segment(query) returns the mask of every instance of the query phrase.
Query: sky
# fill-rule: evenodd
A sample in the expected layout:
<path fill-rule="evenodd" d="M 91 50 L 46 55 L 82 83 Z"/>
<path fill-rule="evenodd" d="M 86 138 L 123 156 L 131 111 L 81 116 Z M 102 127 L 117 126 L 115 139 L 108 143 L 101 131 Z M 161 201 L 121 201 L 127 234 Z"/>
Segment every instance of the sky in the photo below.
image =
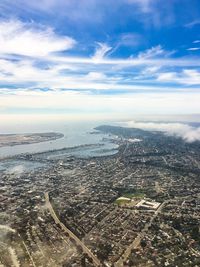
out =
<path fill-rule="evenodd" d="M 80 0 L 43 0 L 37 1 L 15 0 L 0 0 L 0 120 L 23 118 L 60 118 L 67 117 L 72 119 L 79 118 L 107 118 L 121 119 L 130 118 L 136 114 L 200 114 L 200 0 L 194 0 Z"/>

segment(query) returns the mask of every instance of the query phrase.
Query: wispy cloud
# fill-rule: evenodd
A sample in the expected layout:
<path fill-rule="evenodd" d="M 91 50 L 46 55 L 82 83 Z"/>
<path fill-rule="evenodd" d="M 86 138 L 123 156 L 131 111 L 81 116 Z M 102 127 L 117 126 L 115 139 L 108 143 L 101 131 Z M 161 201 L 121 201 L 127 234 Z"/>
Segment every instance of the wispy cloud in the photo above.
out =
<path fill-rule="evenodd" d="M 200 40 L 196 40 L 192 42 L 195 44 L 200 43 Z"/>
<path fill-rule="evenodd" d="M 152 0 L 125 0 L 125 2 L 135 7 L 136 11 L 135 12 L 136 19 L 140 21 L 147 27 L 154 27 L 159 28 L 162 26 L 173 24 L 175 19 L 174 6 L 176 6 L 176 1 L 172 1 Z"/>
<path fill-rule="evenodd" d="M 25 13 L 31 16 L 39 13 L 43 15 L 47 15 L 59 21 L 64 18 L 78 26 L 82 27 L 83 23 L 92 23 L 99 25 L 106 20 L 105 28 L 107 23 L 112 24 L 111 21 L 116 11 L 120 14 L 122 9 L 126 8 L 126 16 L 123 17 L 124 20 L 134 18 L 134 21 L 138 21 L 148 27 L 160 27 L 163 25 L 167 25 L 172 24 L 175 20 L 175 15 L 174 8 L 177 4 L 180 9 L 178 1 L 147 0 L 103 0 L 99 1 L 93 0 L 48 0 L 34 1 L 18 0 L 14 1 L 4 0 L 0 0 L 0 12 L 6 16 L 6 13 L 22 16 Z M 115 25 L 116 20 L 112 21 Z M 190 20 L 194 20 L 193 16 Z"/>
<path fill-rule="evenodd" d="M 143 38 L 140 34 L 136 33 L 123 33 L 119 38 L 118 42 L 117 43 L 117 48 L 121 46 L 133 47 L 137 47 L 143 40 Z"/>
<path fill-rule="evenodd" d="M 117 111 L 118 113 L 132 110 L 136 112 L 142 112 L 145 108 L 155 112 L 159 110 L 170 108 L 170 112 L 180 111 L 190 99 L 192 104 L 188 108 L 189 112 L 199 110 L 199 102 L 194 104 L 193 97 L 195 93 L 195 101 L 199 100 L 200 84 L 199 72 L 200 62 L 199 58 L 191 56 L 189 52 L 187 56 L 178 57 L 174 50 L 169 50 L 160 44 L 147 48 L 140 50 L 139 44 L 143 37 L 135 32 L 123 32 L 112 41 L 109 36 L 104 39 L 96 38 L 102 42 L 80 42 L 63 33 L 61 29 L 50 27 L 40 23 L 12 20 L 0 20 L 0 108 L 3 112 L 9 109 L 39 109 L 43 108 L 56 110 L 60 107 L 87 109 L 95 110 L 95 108 Z M 115 53 L 117 41 L 119 46 L 133 47 L 137 48 L 134 53 L 127 55 Z M 48 9 L 57 4 L 53 1 Z M 66 5 L 71 3 L 67 0 Z M 90 51 L 95 47 L 95 51 Z"/>
<path fill-rule="evenodd" d="M 200 50 L 200 47 L 192 47 L 187 49 L 189 51 L 195 51 Z"/>
<path fill-rule="evenodd" d="M 127 2 L 131 4 L 135 4 L 138 5 L 138 6 L 141 10 L 142 12 L 147 13 L 152 12 L 152 8 L 153 2 L 154 2 L 156 1 L 148 0 L 127 0 Z"/>
<path fill-rule="evenodd" d="M 163 57 L 167 57 L 175 53 L 175 51 L 167 51 L 163 49 L 161 45 L 156 45 L 158 46 L 155 46 L 151 48 L 146 50 L 146 51 L 139 53 L 138 58 L 144 59 L 157 58 Z"/>
<path fill-rule="evenodd" d="M 98 47 L 96 49 L 95 53 L 92 58 L 94 61 L 98 61 L 102 60 L 107 53 L 113 48 L 104 43 L 101 43 L 97 42 Z"/>
<path fill-rule="evenodd" d="M 200 24 L 200 19 L 195 19 L 197 20 L 194 20 L 186 24 L 185 23 L 185 27 L 191 28 L 195 26 Z"/>

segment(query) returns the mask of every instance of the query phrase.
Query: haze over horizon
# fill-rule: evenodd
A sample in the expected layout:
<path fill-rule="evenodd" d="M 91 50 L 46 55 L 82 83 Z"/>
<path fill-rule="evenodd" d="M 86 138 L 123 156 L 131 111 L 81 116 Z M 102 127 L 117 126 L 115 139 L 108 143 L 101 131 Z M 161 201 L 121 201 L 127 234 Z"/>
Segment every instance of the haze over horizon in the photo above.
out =
<path fill-rule="evenodd" d="M 88 0 L 79 1 L 59 0 L 42 0 L 38 2 L 19 0 L 13 2 L 2 0 L 0 4 L 0 122 L 28 119 L 33 120 L 46 120 L 66 118 L 70 120 L 103 119 L 112 119 L 116 120 L 129 119 L 142 114 L 168 116 L 175 114 L 182 115 L 188 114 L 200 114 L 200 4 L 198 0 L 174 0 L 170 1 L 152 0 L 112 0 L 108 1 Z"/>

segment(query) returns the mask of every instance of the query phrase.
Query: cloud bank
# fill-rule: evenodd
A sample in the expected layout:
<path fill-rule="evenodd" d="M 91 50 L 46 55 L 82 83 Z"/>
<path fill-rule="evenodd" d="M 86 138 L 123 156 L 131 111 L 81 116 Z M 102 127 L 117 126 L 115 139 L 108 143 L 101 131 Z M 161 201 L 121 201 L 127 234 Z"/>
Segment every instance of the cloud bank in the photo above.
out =
<path fill-rule="evenodd" d="M 148 122 L 141 122 L 133 121 L 129 121 L 125 123 L 122 125 L 131 128 L 139 128 L 144 130 L 155 131 L 159 131 L 163 132 L 168 135 L 179 137 L 180 137 L 185 141 L 191 143 L 195 141 L 200 141 L 200 127 L 193 127 L 187 124 L 181 123 L 168 123 Z"/>

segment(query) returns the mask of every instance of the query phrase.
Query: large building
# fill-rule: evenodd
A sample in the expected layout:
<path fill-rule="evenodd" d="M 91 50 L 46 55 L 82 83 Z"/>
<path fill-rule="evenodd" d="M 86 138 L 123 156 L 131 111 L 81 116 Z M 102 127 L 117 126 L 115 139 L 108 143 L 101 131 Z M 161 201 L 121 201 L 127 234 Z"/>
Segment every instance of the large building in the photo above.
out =
<path fill-rule="evenodd" d="M 158 202 L 148 201 L 144 199 L 141 200 L 141 201 L 136 204 L 136 207 L 140 209 L 156 210 L 157 210 L 161 203 Z"/>

